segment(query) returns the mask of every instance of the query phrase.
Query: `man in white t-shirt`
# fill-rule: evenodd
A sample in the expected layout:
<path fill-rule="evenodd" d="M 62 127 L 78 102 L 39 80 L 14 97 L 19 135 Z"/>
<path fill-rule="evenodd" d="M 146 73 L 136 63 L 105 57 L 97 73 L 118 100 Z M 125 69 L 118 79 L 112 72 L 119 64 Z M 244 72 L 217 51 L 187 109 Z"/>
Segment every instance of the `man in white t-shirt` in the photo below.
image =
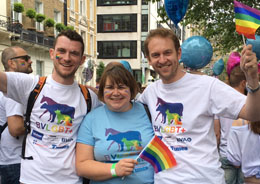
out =
<path fill-rule="evenodd" d="M 139 100 L 148 105 L 150 111 L 152 116 L 153 127 L 156 135 L 160 137 L 170 149 L 175 157 L 177 162 L 177 166 L 155 174 L 155 184 L 168 184 L 172 183 L 181 184 L 185 183 L 194 184 L 225 184 L 224 175 L 219 158 L 214 130 L 213 117 L 216 115 L 234 119 L 240 118 L 252 120 L 253 121 L 260 120 L 260 94 L 257 69 L 257 61 L 251 45 L 244 47 L 241 60 L 241 68 L 245 73 L 248 82 L 248 86 L 251 90 L 247 98 L 226 84 L 215 78 L 204 75 L 189 74 L 183 71 L 178 64 L 181 57 L 181 47 L 178 39 L 172 30 L 163 28 L 159 28 L 150 31 L 144 43 L 145 54 L 150 64 L 159 75 L 161 79 L 148 86 L 142 94 Z"/>
<path fill-rule="evenodd" d="M 26 139 L 25 155 L 21 162 L 21 171 L 20 182 L 28 184 L 49 184 L 51 183 L 56 184 L 60 183 L 73 184 L 82 184 L 82 179 L 76 174 L 75 163 L 75 149 L 77 132 L 81 122 L 87 112 L 87 105 L 78 83 L 74 80 L 76 71 L 85 62 L 84 49 L 84 43 L 82 37 L 75 31 L 67 30 L 60 33 L 56 38 L 54 44 L 54 48 L 49 51 L 54 66 L 52 75 L 48 76 L 44 85 L 35 102 L 31 113 L 30 122 L 30 131 Z M 39 80 L 39 76 L 24 75 L 23 73 L 0 72 L 0 91 L 7 94 L 7 96 L 22 104 L 26 108 L 30 93 L 37 84 Z M 100 103 L 93 91 L 90 90 L 92 108 L 97 107 Z"/>
<path fill-rule="evenodd" d="M 1 181 L 0 183 L 5 184 L 19 184 L 20 172 L 21 154 L 23 135 L 25 133 L 23 117 L 24 112 L 22 104 L 20 104 L 11 99 L 6 97 L 0 91 L 0 124 L 3 128 L 1 136 L 0 145 L 0 171 Z M 3 50 L 1 60 L 6 72 L 13 72 L 32 73 L 32 69 L 31 66 L 32 62 L 26 51 L 20 47 L 16 46 L 12 46 Z"/>

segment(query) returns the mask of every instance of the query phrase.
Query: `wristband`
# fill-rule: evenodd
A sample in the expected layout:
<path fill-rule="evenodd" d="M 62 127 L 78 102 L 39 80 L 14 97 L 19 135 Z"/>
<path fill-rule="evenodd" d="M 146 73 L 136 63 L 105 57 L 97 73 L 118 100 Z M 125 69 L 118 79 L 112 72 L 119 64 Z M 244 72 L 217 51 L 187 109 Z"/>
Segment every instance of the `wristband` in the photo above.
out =
<path fill-rule="evenodd" d="M 116 170 L 115 169 L 116 163 L 114 163 L 113 165 L 112 163 L 111 169 L 111 173 L 112 177 L 117 177 Z"/>
<path fill-rule="evenodd" d="M 254 89 L 252 89 L 247 83 L 246 85 L 246 90 L 250 93 L 254 93 L 258 91 L 260 87 L 260 85 L 258 85 L 258 87 Z"/>

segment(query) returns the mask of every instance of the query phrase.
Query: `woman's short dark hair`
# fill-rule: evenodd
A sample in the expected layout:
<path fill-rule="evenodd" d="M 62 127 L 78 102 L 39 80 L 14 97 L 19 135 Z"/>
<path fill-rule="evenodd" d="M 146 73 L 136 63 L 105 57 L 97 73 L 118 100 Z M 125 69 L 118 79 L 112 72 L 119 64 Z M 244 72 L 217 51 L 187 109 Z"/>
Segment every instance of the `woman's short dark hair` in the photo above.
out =
<path fill-rule="evenodd" d="M 138 88 L 137 84 L 134 78 L 130 72 L 124 68 L 124 66 L 120 63 L 116 63 L 114 62 L 107 65 L 101 77 L 100 83 L 99 86 L 98 96 L 99 100 L 104 101 L 104 90 L 106 82 L 107 79 L 109 78 L 112 83 L 115 84 L 120 85 L 118 84 L 123 84 L 130 88 L 131 98 L 131 100 L 135 98 L 136 94 L 137 94 Z"/>

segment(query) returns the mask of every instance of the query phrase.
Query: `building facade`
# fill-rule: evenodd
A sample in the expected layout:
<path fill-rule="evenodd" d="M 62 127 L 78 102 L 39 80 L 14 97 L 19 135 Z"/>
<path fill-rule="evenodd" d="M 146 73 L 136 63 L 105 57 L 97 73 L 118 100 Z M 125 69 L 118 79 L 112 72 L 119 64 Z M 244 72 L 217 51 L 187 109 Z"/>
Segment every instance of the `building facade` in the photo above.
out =
<path fill-rule="evenodd" d="M 25 49 L 31 57 L 32 62 L 33 74 L 41 76 L 46 75 L 50 75 L 53 69 L 53 65 L 49 55 L 49 49 L 53 47 L 54 37 L 54 27 L 45 27 L 43 23 L 36 22 L 36 21 L 26 16 L 26 11 L 29 9 L 34 9 L 37 14 L 41 14 L 45 15 L 46 19 L 51 18 L 58 22 L 62 22 L 64 15 L 64 2 L 57 0 L 1 0 L 0 13 L 0 53 L 6 48 L 12 46 L 19 46 Z M 18 13 L 14 11 L 14 3 L 18 3 L 22 3 L 24 7 L 24 12 Z M 4 66 L 1 66 L 2 71 Z"/>
<path fill-rule="evenodd" d="M 93 76 L 92 80 L 89 81 L 88 84 L 94 86 L 95 82 L 95 73 L 97 61 L 97 52 L 96 39 L 97 35 L 96 30 L 97 25 L 96 20 L 96 0 L 68 0 L 67 5 L 67 23 L 69 26 L 73 26 L 76 31 L 82 36 L 85 44 L 85 48 L 86 60 L 84 66 L 80 67 L 78 71 L 76 76 L 78 81 L 82 83 L 86 82 L 82 73 L 85 67 L 91 67 L 93 72 Z"/>

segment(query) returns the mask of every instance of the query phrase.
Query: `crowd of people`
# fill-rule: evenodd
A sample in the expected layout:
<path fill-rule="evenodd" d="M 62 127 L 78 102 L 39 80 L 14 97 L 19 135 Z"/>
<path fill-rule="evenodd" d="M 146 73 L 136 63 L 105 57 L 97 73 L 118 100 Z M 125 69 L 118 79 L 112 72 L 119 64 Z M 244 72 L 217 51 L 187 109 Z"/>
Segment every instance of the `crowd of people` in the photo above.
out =
<path fill-rule="evenodd" d="M 23 113 L 30 101 L 30 93 L 39 83 L 40 77 L 26 74 L 32 72 L 30 56 L 22 48 L 12 47 L 2 51 L 2 59 L 6 72 L 0 72 L 0 84 L 1 98 L 5 98 L 5 104 L 0 104 L 0 121 L 3 125 L 7 120 L 7 126 L 3 132 L 0 145 L 0 172 L 2 184 L 11 183 L 33 184 L 66 183 L 70 184 L 91 183 L 118 183 L 137 184 L 141 183 L 170 184 L 225 184 L 233 176 L 240 178 L 238 174 L 228 174 L 225 165 L 231 166 L 235 170 L 242 171 L 241 182 L 252 183 L 260 183 L 260 152 L 259 147 L 260 135 L 260 98 L 258 66 L 256 55 L 252 50 L 252 45 L 244 46 L 239 62 L 233 66 L 234 76 L 239 69 L 244 78 L 239 84 L 248 91 L 247 95 L 239 93 L 235 86 L 228 85 L 218 79 L 209 76 L 187 73 L 180 67 L 179 60 L 182 54 L 180 44 L 178 39 L 172 30 L 164 28 L 160 28 L 150 31 L 144 43 L 145 55 L 149 63 L 159 75 L 160 79 L 147 86 L 145 90 L 137 96 L 139 87 L 131 72 L 131 66 L 124 62 L 112 62 L 107 65 L 96 87 L 87 90 L 90 103 L 87 103 L 78 84 L 74 79 L 75 73 L 85 60 L 83 39 L 76 31 L 68 30 L 61 32 L 55 39 L 54 48 L 50 49 L 50 55 L 54 67 L 52 75 L 48 76 L 32 108 L 29 124 L 30 128 L 23 128 Z M 149 142 L 155 134 L 167 145 L 176 160 L 177 166 L 155 173 L 151 164 L 140 158 L 136 159 L 138 155 Z M 5 150 L 10 149 L 14 141 L 19 148 L 11 153 L 16 153 L 15 159 L 11 158 L 12 154 L 5 156 Z M 216 137 L 217 131 L 214 119 L 219 119 L 219 150 Z M 13 142 L 7 146 L 4 142 L 7 138 Z M 24 154 L 21 159 L 19 153 L 22 149 Z M 21 139 L 24 134 L 25 138 L 22 146 Z M 15 171 L 11 165 L 18 165 Z M 255 144 L 255 149 L 249 146 Z M 231 71 L 229 78 L 233 76 Z"/>

